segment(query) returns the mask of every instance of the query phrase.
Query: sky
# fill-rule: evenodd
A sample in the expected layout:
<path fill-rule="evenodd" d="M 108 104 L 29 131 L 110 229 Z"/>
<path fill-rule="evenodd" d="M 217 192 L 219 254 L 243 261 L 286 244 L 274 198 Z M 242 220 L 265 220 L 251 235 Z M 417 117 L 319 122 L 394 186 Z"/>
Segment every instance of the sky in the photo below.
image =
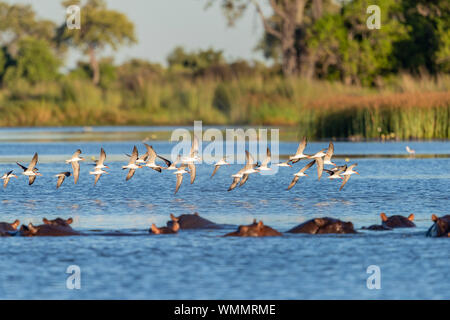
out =
<path fill-rule="evenodd" d="M 138 44 L 128 47 L 122 47 L 114 54 L 116 63 L 120 63 L 131 58 L 143 58 L 153 62 L 166 63 L 166 57 L 176 46 L 180 45 L 190 50 L 214 48 L 223 50 L 226 60 L 234 60 L 239 58 L 263 60 L 262 53 L 253 51 L 263 32 L 263 27 L 255 10 L 247 10 L 245 14 L 232 28 L 228 27 L 220 7 L 220 1 L 216 0 L 216 4 L 205 10 L 206 0 L 106 0 L 108 8 L 114 9 L 126 14 L 135 25 Z M 65 21 L 65 10 L 62 6 L 60 0 L 8 0 L 9 3 L 31 4 L 39 17 L 61 22 Z M 67 65 L 72 68 L 81 56 L 72 49 L 67 59 Z M 113 51 L 107 51 L 102 56 L 112 55 Z"/>

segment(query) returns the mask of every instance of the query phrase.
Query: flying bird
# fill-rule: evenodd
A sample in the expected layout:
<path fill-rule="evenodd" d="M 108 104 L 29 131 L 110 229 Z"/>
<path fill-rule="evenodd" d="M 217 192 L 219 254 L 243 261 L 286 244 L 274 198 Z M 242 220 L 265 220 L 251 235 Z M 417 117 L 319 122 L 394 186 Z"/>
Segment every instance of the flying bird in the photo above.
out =
<path fill-rule="evenodd" d="M 269 148 L 267 146 L 266 157 L 259 167 L 257 168 L 261 171 L 267 171 L 272 169 L 267 166 L 268 164 L 271 160 L 271 153 Z"/>
<path fill-rule="evenodd" d="M 415 155 L 415 150 L 410 148 L 409 146 L 406 146 L 406 151 L 411 155 Z"/>
<path fill-rule="evenodd" d="M 74 184 L 78 184 L 77 183 L 79 177 L 80 167 L 79 161 L 83 161 L 86 160 L 82 157 L 80 157 L 80 155 L 82 152 L 79 148 L 72 156 L 70 159 L 64 161 L 68 164 L 69 162 L 72 166 L 74 179 Z"/>
<path fill-rule="evenodd" d="M 303 137 L 302 141 L 301 141 L 295 154 L 295 155 L 289 157 L 289 160 L 293 163 L 295 163 L 301 160 L 301 159 L 308 158 L 308 155 L 307 155 L 303 153 L 305 149 L 307 144 L 307 140 L 306 137 Z"/>
<path fill-rule="evenodd" d="M 104 162 L 106 158 L 106 154 L 103 148 L 101 148 L 99 160 L 96 160 L 95 163 L 94 171 L 89 172 L 89 174 L 95 175 L 94 187 L 102 175 L 103 174 L 107 174 L 109 173 L 103 170 L 105 168 L 110 168 L 104 164 Z"/>
<path fill-rule="evenodd" d="M 343 176 L 343 181 L 340 187 L 339 191 L 341 191 L 350 178 L 351 175 L 354 174 L 358 174 L 359 176 L 359 173 L 353 170 L 357 165 L 357 163 L 350 165 L 342 174 L 341 172 L 341 176 Z"/>
<path fill-rule="evenodd" d="M 311 167 L 312 166 L 313 166 L 316 161 L 317 160 L 314 160 L 310 162 L 299 171 L 298 172 L 294 174 L 294 177 L 287 189 L 288 190 L 289 190 L 297 183 L 300 178 L 300 177 L 307 176 L 307 174 L 305 174 L 305 171 Z"/>
<path fill-rule="evenodd" d="M 334 153 L 334 146 L 332 141 L 331 143 L 330 141 L 329 146 L 323 160 L 324 160 L 324 165 L 331 165 L 336 166 L 336 164 L 332 162 L 331 163 L 331 159 Z"/>
<path fill-rule="evenodd" d="M 226 157 L 223 157 L 223 158 L 219 160 L 219 161 L 215 163 L 215 167 L 212 173 L 211 178 L 215 175 L 218 169 L 223 165 L 231 165 L 226 161 Z"/>
<path fill-rule="evenodd" d="M 142 166 L 136 164 L 136 160 L 138 159 L 138 151 L 136 146 L 134 146 L 129 162 L 126 166 L 122 166 L 123 171 L 124 170 L 129 169 L 129 171 L 126 177 L 126 181 L 130 180 L 133 176 L 137 168 L 142 168 Z"/>
<path fill-rule="evenodd" d="M 175 194 L 177 193 L 181 185 L 183 178 L 183 174 L 188 173 L 188 171 L 186 171 L 187 164 L 182 164 L 173 174 L 177 175 L 176 176 L 176 183 Z"/>
<path fill-rule="evenodd" d="M 68 177 L 72 174 L 69 172 L 62 172 L 60 173 L 55 175 L 55 177 L 58 177 L 56 188 L 57 189 L 59 188 L 64 181 L 66 177 Z"/>
<path fill-rule="evenodd" d="M 39 154 L 35 153 L 28 167 L 28 168 L 24 166 L 17 162 L 16 163 L 25 171 L 21 174 L 28 176 L 29 180 L 29 185 L 32 185 L 34 182 L 36 178 L 36 176 L 42 176 L 42 174 L 38 172 L 38 169 L 34 167 L 37 164 L 38 160 L 38 155 Z"/>
<path fill-rule="evenodd" d="M 257 163 L 255 163 L 254 159 L 248 151 L 246 149 L 246 162 L 244 167 L 235 174 L 232 175 L 233 179 L 233 181 L 228 190 L 229 191 L 233 190 L 237 185 L 240 180 L 240 186 L 242 186 L 247 181 L 250 174 L 258 172 L 257 168 L 256 170 Z"/>
<path fill-rule="evenodd" d="M 4 174 L 4 175 L 0 178 L 4 180 L 3 185 L 4 188 L 6 188 L 10 179 L 10 178 L 15 177 L 13 178 L 18 178 L 14 173 L 13 175 L 13 170 L 10 171 Z"/>

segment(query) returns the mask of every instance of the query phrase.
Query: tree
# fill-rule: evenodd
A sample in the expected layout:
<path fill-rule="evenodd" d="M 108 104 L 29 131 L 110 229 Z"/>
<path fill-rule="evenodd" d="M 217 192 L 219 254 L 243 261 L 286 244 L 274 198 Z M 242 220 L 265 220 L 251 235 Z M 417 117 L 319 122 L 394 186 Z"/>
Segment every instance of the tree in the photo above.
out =
<path fill-rule="evenodd" d="M 46 41 L 32 38 L 24 38 L 19 41 L 17 53 L 15 57 L 6 70 L 4 77 L 6 81 L 12 81 L 22 78 L 33 84 L 43 81 L 48 81 L 56 79 L 58 75 L 58 69 L 61 63 L 61 61 L 56 57 Z"/>
<path fill-rule="evenodd" d="M 329 0 L 267 0 L 266 4 L 270 6 L 273 12 L 271 17 L 265 16 L 261 5 L 258 0 L 220 0 L 229 24 L 233 25 L 236 20 L 241 17 L 248 6 L 253 6 L 262 21 L 264 29 L 270 41 L 280 44 L 283 75 L 290 76 L 300 72 L 307 77 L 311 77 L 310 67 L 314 64 L 312 59 L 307 50 L 305 34 L 308 27 L 323 15 L 323 2 Z M 213 3 L 216 0 L 209 0 L 209 5 Z M 274 37 L 277 41 L 272 41 Z"/>
<path fill-rule="evenodd" d="M 30 5 L 26 5 L 16 4 L 10 5 L 4 2 L 0 2 L 0 46 L 5 46 L 8 52 L 12 57 L 16 56 L 18 49 L 18 44 L 20 40 L 29 37 L 47 41 L 48 44 L 53 45 L 52 41 L 55 35 L 55 24 L 51 21 L 43 19 L 37 19 L 36 14 Z"/>
<path fill-rule="evenodd" d="M 108 46 L 115 50 L 121 45 L 137 43 L 135 35 L 134 26 L 125 15 L 119 12 L 107 9 L 104 0 L 87 0 L 84 6 L 81 6 L 81 29 L 68 29 L 65 22 L 58 28 L 57 35 L 58 43 L 63 44 L 65 43 L 69 45 L 80 49 L 89 56 L 89 62 L 92 69 L 92 80 L 95 85 L 99 84 L 100 80 L 100 70 L 97 58 L 98 51 L 102 50 Z M 62 3 L 65 8 L 71 5 L 80 5 L 80 0 L 66 0 Z"/>

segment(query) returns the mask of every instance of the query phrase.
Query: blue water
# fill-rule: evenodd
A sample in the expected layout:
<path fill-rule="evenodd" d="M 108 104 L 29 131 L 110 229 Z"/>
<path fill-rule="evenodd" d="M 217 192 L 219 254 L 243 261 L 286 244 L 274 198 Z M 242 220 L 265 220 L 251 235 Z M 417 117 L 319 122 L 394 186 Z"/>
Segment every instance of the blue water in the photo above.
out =
<path fill-rule="evenodd" d="M 432 213 L 440 215 L 448 214 L 450 179 L 450 158 L 391 158 L 386 156 L 404 154 L 406 144 L 415 149 L 418 154 L 450 154 L 450 142 L 335 143 L 336 154 L 350 155 L 350 163 L 357 162 L 360 176 L 353 175 L 343 191 L 339 193 L 340 182 L 326 180 L 326 173 L 319 182 L 314 168 L 291 191 L 285 191 L 294 174 L 305 162 L 298 162 L 294 168 L 281 168 L 276 175 L 252 175 L 244 186 L 231 192 L 226 191 L 232 180 L 230 175 L 238 171 L 242 165 L 222 166 L 214 178 L 210 179 L 213 167 L 205 164 L 197 165 L 197 180 L 190 186 L 187 175 L 178 194 L 174 195 L 175 177 L 171 172 L 158 173 L 147 168 L 140 169 L 130 181 L 125 182 L 126 172 L 120 169 L 127 161 L 125 154 L 136 144 L 143 151 L 140 141 L 96 142 L 16 142 L 3 138 L 0 144 L 0 173 L 13 169 L 19 173 L 15 159 L 28 163 L 35 151 L 43 161 L 37 165 L 43 175 L 30 188 L 24 175 L 12 180 L 6 189 L 1 191 L 0 220 L 39 224 L 42 218 L 74 217 L 73 228 L 81 231 L 98 230 L 119 230 L 129 232 L 132 236 L 114 237 L 102 235 L 54 238 L 0 238 L 0 298 L 49 299 L 93 298 L 132 299 L 413 299 L 450 299 L 450 285 L 448 270 L 450 259 L 450 239 L 431 239 L 425 237 Z M 282 232 L 306 220 L 316 217 L 329 216 L 353 222 L 356 228 L 380 222 L 379 213 L 407 215 L 414 212 L 417 228 L 387 232 L 362 231 L 355 235 L 287 235 L 276 238 L 226 238 L 220 237 L 240 224 L 249 224 L 255 217 Z M 94 177 L 88 174 L 90 161 L 82 163 L 79 183 L 75 186 L 70 176 L 58 191 L 54 174 L 71 168 L 63 162 L 80 146 L 87 158 L 97 155 L 102 145 L 106 151 L 110 174 L 102 176 L 97 186 L 93 186 Z M 164 225 L 172 212 L 176 215 L 195 211 L 214 222 L 233 225 L 223 230 L 181 231 L 176 235 L 151 236 L 146 233 L 151 224 Z M 66 289 L 66 270 L 69 265 L 78 265 L 81 270 L 81 290 Z M 381 290 L 368 290 L 366 268 L 377 264 L 381 270 Z M 158 152 L 169 154 L 173 144 L 163 141 L 150 141 Z M 294 153 L 297 146 L 295 142 L 281 142 L 280 154 Z M 328 147 L 326 142 L 308 144 L 307 153 Z M 373 154 L 387 157 L 361 157 Z M 335 162 L 344 163 L 344 158 L 337 158 Z M 0 135 L 13 133 L 3 129 Z"/>

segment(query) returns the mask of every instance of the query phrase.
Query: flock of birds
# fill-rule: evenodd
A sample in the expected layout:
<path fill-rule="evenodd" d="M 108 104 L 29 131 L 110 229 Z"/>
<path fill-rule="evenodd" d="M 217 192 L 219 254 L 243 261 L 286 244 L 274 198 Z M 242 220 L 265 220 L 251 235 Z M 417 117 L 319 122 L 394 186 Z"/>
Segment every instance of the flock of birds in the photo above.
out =
<path fill-rule="evenodd" d="M 190 183 L 193 184 L 196 177 L 196 168 L 195 163 L 201 160 L 198 151 L 199 142 L 198 138 L 194 135 L 189 155 L 184 157 L 178 156 L 176 161 L 172 162 L 156 153 L 152 146 L 144 143 L 147 151 L 139 157 L 137 146 L 134 146 L 131 155 L 126 154 L 130 158 L 128 164 L 122 167 L 123 170 L 128 170 L 126 181 L 130 180 L 134 175 L 136 170 L 144 167 L 148 167 L 161 173 L 164 170 L 173 170 L 176 177 L 175 195 L 178 191 L 183 181 L 183 174 L 189 173 L 190 177 Z M 314 154 L 304 154 L 307 143 L 305 136 L 300 143 L 296 153 L 286 161 L 275 165 L 282 167 L 289 167 L 303 159 L 308 159 L 312 160 L 297 172 L 286 190 L 290 190 L 298 181 L 301 177 L 308 176 L 305 172 L 315 164 L 317 168 L 318 178 L 319 181 L 324 171 L 329 174 L 329 179 L 342 179 L 342 183 L 339 190 L 342 190 L 344 186 L 348 181 L 352 174 L 360 174 L 354 170 L 357 164 L 355 163 L 349 166 L 345 165 L 337 165 L 331 161 L 334 151 L 334 146 L 331 141 L 327 150 L 323 149 Z M 245 184 L 251 174 L 263 171 L 272 170 L 268 165 L 271 160 L 271 153 L 269 148 L 267 148 L 266 158 L 260 163 L 256 162 L 250 153 L 246 149 L 246 162 L 243 168 L 236 173 L 232 175 L 233 181 L 227 191 L 230 191 Z M 57 189 L 61 186 L 66 177 L 73 175 L 75 185 L 79 179 L 80 167 L 80 162 L 85 160 L 81 155 L 82 151 L 79 148 L 66 163 L 72 165 L 72 173 L 67 171 L 56 174 L 57 180 Z M 38 161 L 38 154 L 35 153 L 30 163 L 27 167 L 17 162 L 17 165 L 23 170 L 22 174 L 29 177 L 29 185 L 33 184 L 37 176 L 42 176 L 36 165 Z M 110 168 L 105 164 L 106 154 L 103 148 L 101 148 L 99 159 L 94 161 L 94 169 L 88 173 L 95 176 L 94 185 L 96 185 L 101 176 L 109 173 L 103 169 Z M 11 178 L 17 178 L 12 169 L 1 177 L 4 181 L 3 185 L 5 189 Z M 213 165 L 214 169 L 212 173 L 211 179 L 222 165 L 229 165 L 225 157 Z M 166 166 L 162 166 L 156 163 L 157 159 L 162 160 Z M 329 169 L 324 169 L 325 165 L 333 166 Z"/>

